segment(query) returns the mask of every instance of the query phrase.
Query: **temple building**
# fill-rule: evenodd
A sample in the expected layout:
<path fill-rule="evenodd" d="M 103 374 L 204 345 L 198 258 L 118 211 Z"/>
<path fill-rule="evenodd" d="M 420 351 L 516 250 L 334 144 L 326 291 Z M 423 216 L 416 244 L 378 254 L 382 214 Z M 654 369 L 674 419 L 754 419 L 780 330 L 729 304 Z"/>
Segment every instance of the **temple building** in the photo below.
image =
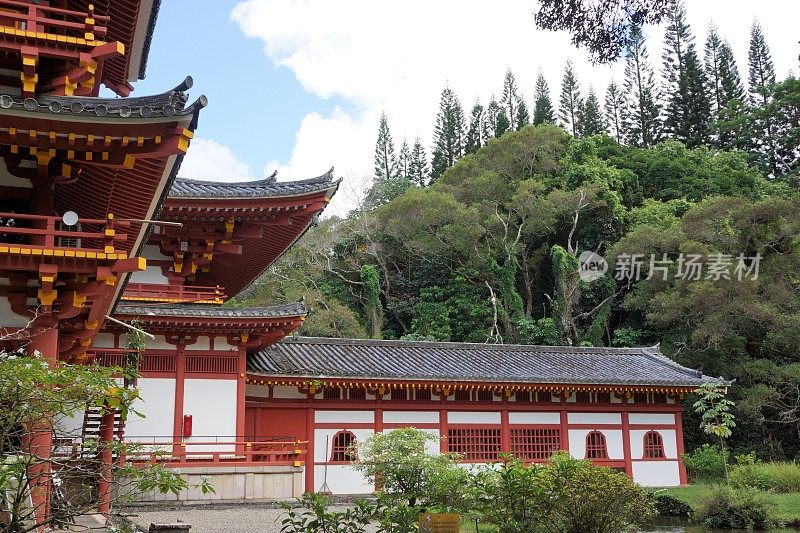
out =
<path fill-rule="evenodd" d="M 151 336 L 137 358 L 141 399 L 129 420 L 90 408 L 52 433 L 34 435 L 35 452 L 45 454 L 68 439 L 102 439 L 116 439 L 145 446 L 126 459 L 144 462 L 156 460 L 181 469 L 191 486 L 177 498 L 237 500 L 292 497 L 326 488 L 339 495 L 374 491 L 352 468 L 352 446 L 376 432 L 409 425 L 443 437 L 436 450 L 460 453 L 466 466 L 496 461 L 501 453 L 510 452 L 528 461 L 545 461 L 556 449 L 622 470 L 644 486 L 683 485 L 681 399 L 709 377 L 676 364 L 652 348 L 581 348 L 329 339 L 287 338 L 300 328 L 307 312 L 301 301 L 263 308 L 240 308 L 224 304 L 250 285 L 315 224 L 339 186 L 332 169 L 319 177 L 297 181 L 208 182 L 176 177 L 207 99 L 201 96 L 189 105 L 190 77 L 159 95 L 131 97 L 132 83 L 143 78 L 158 7 L 157 0 L 0 1 L 0 327 L 7 334 L 0 348 L 39 351 L 48 361 L 121 366 L 131 357 L 124 340 L 132 322 Z M 100 512 L 109 512 L 109 482 L 100 480 Z M 217 492 L 203 495 L 191 483 L 209 477 Z M 99 97 L 101 84 L 119 97 Z"/>

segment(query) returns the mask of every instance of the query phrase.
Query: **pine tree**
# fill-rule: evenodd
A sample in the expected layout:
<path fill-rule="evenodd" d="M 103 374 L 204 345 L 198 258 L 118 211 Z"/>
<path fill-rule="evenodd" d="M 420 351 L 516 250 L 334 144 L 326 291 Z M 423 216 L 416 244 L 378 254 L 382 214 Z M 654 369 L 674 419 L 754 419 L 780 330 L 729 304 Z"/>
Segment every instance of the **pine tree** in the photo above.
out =
<path fill-rule="evenodd" d="M 705 71 L 711 90 L 711 95 L 714 113 L 718 115 L 721 108 L 725 106 L 722 84 L 722 56 L 723 42 L 719 36 L 717 27 L 712 22 L 709 26 L 705 47 Z"/>
<path fill-rule="evenodd" d="M 722 45 L 720 53 L 720 65 L 719 67 L 720 73 L 722 100 L 722 105 L 724 106 L 733 99 L 744 101 L 744 90 L 739 72 L 730 43 L 726 41 Z"/>
<path fill-rule="evenodd" d="M 404 138 L 397 158 L 396 173 L 395 177 L 405 179 L 409 178 L 410 173 L 411 151 L 405 138 Z"/>
<path fill-rule="evenodd" d="M 767 104 L 769 100 L 770 86 L 776 82 L 775 72 L 769 48 L 765 40 L 760 24 L 755 20 L 751 29 L 751 36 L 748 54 L 749 76 L 748 78 L 749 84 L 748 90 L 751 104 L 755 106 L 762 106 Z"/>
<path fill-rule="evenodd" d="M 379 131 L 375 149 L 374 166 L 376 179 L 388 179 L 395 176 L 397 163 L 393 140 L 389 129 L 388 120 L 384 111 L 381 115 L 379 123 Z"/>
<path fill-rule="evenodd" d="M 513 73 L 510 69 L 506 72 L 503 84 L 503 89 L 500 103 L 506 115 L 509 125 L 517 125 L 518 119 L 519 108 L 521 100 L 516 80 Z"/>
<path fill-rule="evenodd" d="M 498 138 L 504 134 L 511 129 L 511 125 L 505 111 L 501 108 L 496 117 L 496 125 L 495 129 L 494 136 Z"/>
<path fill-rule="evenodd" d="M 606 131 L 605 123 L 600 108 L 599 102 L 594 92 L 593 88 L 590 87 L 587 97 L 581 103 L 579 107 L 578 120 L 578 129 L 580 136 L 585 137 L 600 134 Z"/>
<path fill-rule="evenodd" d="M 484 143 L 482 136 L 484 112 L 483 106 L 476 100 L 471 112 L 469 126 L 467 131 L 464 151 L 467 154 L 473 153 L 479 149 Z"/>
<path fill-rule="evenodd" d="M 622 113 L 625 105 L 624 98 L 619 87 L 613 79 L 609 84 L 607 88 L 604 105 L 605 117 L 608 128 L 611 135 L 620 145 L 623 141 L 623 120 Z"/>
<path fill-rule="evenodd" d="M 709 140 L 710 102 L 707 90 L 708 83 L 695 49 L 690 29 L 686 20 L 686 13 L 682 0 L 672 0 L 667 17 L 668 25 L 665 32 L 664 65 L 665 92 L 667 99 L 665 127 L 668 132 L 677 139 L 692 147 L 704 144 Z"/>
<path fill-rule="evenodd" d="M 548 85 L 540 69 L 537 77 L 535 89 L 535 102 L 533 118 L 533 124 L 536 125 L 547 123 L 555 123 L 555 119 Z"/>
<path fill-rule="evenodd" d="M 433 181 L 439 177 L 463 155 L 466 134 L 465 129 L 465 121 L 463 109 L 456 95 L 449 87 L 445 87 L 441 94 L 439 110 L 436 121 L 433 138 L 434 145 L 431 177 Z"/>
<path fill-rule="evenodd" d="M 571 62 L 569 60 L 565 67 L 564 75 L 562 81 L 562 85 L 559 109 L 559 116 L 565 129 L 574 136 L 578 136 L 578 113 L 581 103 L 579 84 L 577 77 Z"/>
<path fill-rule="evenodd" d="M 649 60 L 644 38 L 640 28 L 636 27 L 631 32 L 631 43 L 626 52 L 626 57 L 624 91 L 624 106 L 621 114 L 622 120 L 623 137 L 628 144 L 639 147 L 649 147 L 656 143 L 661 135 L 662 126 L 660 118 L 657 89 L 652 69 L 649 64 Z"/>
<path fill-rule="evenodd" d="M 488 105 L 484 111 L 481 129 L 481 134 L 484 144 L 488 143 L 489 139 L 496 137 L 497 127 L 497 121 L 498 115 L 502 113 L 502 110 L 493 94 Z"/>
<path fill-rule="evenodd" d="M 530 123 L 530 116 L 526 105 L 524 99 L 520 99 L 518 106 L 517 118 L 515 126 L 516 131 L 521 129 Z"/>
<path fill-rule="evenodd" d="M 430 172 L 428 166 L 426 154 L 419 137 L 417 137 L 411 151 L 409 166 L 409 179 L 418 186 L 426 186 L 430 178 Z"/>

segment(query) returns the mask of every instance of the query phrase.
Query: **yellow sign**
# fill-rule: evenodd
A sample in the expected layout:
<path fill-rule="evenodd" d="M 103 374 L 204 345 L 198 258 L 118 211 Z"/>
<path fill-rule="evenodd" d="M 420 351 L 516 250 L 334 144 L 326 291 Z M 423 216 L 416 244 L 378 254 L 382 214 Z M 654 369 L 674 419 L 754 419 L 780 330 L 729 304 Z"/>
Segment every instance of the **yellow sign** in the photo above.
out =
<path fill-rule="evenodd" d="M 419 515 L 419 533 L 460 533 L 460 528 L 461 516 L 455 513 L 447 514 L 440 513 L 436 514 L 423 513 Z"/>

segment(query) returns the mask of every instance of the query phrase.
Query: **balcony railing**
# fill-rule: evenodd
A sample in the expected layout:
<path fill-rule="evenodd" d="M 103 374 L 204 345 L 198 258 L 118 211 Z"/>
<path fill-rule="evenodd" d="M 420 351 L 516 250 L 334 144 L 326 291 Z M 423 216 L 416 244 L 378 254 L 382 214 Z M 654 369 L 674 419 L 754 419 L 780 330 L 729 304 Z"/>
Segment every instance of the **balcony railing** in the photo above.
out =
<path fill-rule="evenodd" d="M 77 225 L 65 226 L 61 217 L 8 212 L 0 212 L 0 253 L 14 253 L 26 255 L 44 255 L 78 257 L 104 259 L 115 252 L 113 243 L 127 240 L 127 233 L 117 233 L 116 229 L 130 227 L 130 221 L 114 221 L 112 214 L 106 219 L 78 219 Z"/>
<path fill-rule="evenodd" d="M 199 303 L 222 304 L 226 298 L 223 287 L 170 285 L 139 283 L 127 283 L 121 299 L 127 301 L 141 301 L 175 303 Z"/>
<path fill-rule="evenodd" d="M 0 0 L 0 27 L 6 27 L 31 32 L 60 35 L 71 35 L 90 40 L 106 35 L 107 27 L 97 23 L 106 24 L 109 20 L 108 16 L 95 15 L 92 10 L 83 12 L 41 5 L 36 3 L 11 0 Z"/>

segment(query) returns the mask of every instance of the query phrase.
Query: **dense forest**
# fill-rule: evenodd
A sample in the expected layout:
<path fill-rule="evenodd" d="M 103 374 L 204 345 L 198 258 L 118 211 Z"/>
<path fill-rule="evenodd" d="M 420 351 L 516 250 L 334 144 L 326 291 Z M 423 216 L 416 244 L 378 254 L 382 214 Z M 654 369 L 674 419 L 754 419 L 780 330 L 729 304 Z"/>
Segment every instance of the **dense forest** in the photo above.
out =
<path fill-rule="evenodd" d="M 453 89 L 443 89 L 430 161 L 420 140 L 395 147 L 386 115 L 381 118 L 375 153 L 375 180 L 358 207 L 345 218 L 325 218 L 233 305 L 271 304 L 304 298 L 310 312 L 300 334 L 339 337 L 401 338 L 448 341 L 625 346 L 661 344 L 661 350 L 682 364 L 737 381 L 731 391 L 738 419 L 733 447 L 771 458 L 793 458 L 800 452 L 800 195 L 800 81 L 791 76 L 778 82 L 764 32 L 756 22 L 752 28 L 746 79 L 739 73 L 731 48 L 716 28 L 711 27 L 701 55 L 680 2 L 674 2 L 669 11 L 659 80 L 640 32 L 636 31 L 625 53 L 625 80 L 608 85 L 603 104 L 592 90 L 584 92 L 570 64 L 566 65 L 558 101 L 552 99 L 546 80 L 540 74 L 530 106 L 509 70 L 499 95 L 484 106 L 476 102 L 467 117 Z M 579 256 L 588 250 L 603 256 L 612 267 L 595 281 L 581 280 Z M 683 260 L 688 255 L 724 263 L 729 269 L 686 277 Z M 618 276 L 614 266 L 638 253 L 644 258 L 641 277 Z M 696 421 L 687 420 L 689 446 L 702 442 Z M 655 257 L 663 275 L 651 275 Z M 750 275 L 735 275 L 744 266 Z"/>

